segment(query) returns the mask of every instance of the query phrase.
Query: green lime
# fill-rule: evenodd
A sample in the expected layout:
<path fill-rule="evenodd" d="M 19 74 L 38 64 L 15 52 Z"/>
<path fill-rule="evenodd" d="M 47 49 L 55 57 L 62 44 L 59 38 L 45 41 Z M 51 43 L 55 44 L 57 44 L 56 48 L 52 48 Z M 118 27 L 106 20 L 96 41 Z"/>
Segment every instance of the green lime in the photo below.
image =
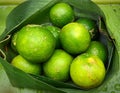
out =
<path fill-rule="evenodd" d="M 28 61 L 21 56 L 19 55 L 15 57 L 14 57 L 11 63 L 12 65 L 21 70 L 27 73 L 38 75 L 41 74 L 41 65 L 39 64 L 34 64 Z"/>
<path fill-rule="evenodd" d="M 43 25 L 43 27 L 44 27 L 52 33 L 56 40 L 56 49 L 61 48 L 60 39 L 59 41 L 59 36 L 61 29 L 57 27 L 50 25 Z"/>
<path fill-rule="evenodd" d="M 56 43 L 56 41 L 54 37 L 51 32 L 47 30 L 39 25 L 28 25 L 24 27 L 19 31 L 17 38 L 16 43 L 16 45 L 17 49 L 20 55 L 24 57 L 25 59 L 31 61 L 29 62 L 39 63 L 47 61 L 50 57 L 54 51 Z"/>
<path fill-rule="evenodd" d="M 76 57 L 73 61 L 70 67 L 70 75 L 72 79 L 73 82 L 81 88 L 84 89 L 89 89 L 97 87 L 102 83 L 105 77 L 106 72 L 105 67 L 102 61 L 99 57 L 91 55 L 87 53 L 83 53 L 85 54 L 82 54 Z"/>
<path fill-rule="evenodd" d="M 55 80 L 61 81 L 65 81 L 69 79 L 69 75 L 70 71 L 69 73 L 70 69 L 70 65 L 73 59 L 73 57 L 69 54 L 64 51 L 65 50 L 58 49 L 56 50 L 55 51 L 52 56 L 48 61 L 43 64 L 43 71 L 45 75 L 46 76 L 51 78 Z"/>
<path fill-rule="evenodd" d="M 105 45 L 98 41 L 92 41 L 90 44 L 90 45 L 87 51 L 86 52 L 93 55 L 98 56 L 105 64 L 107 57 L 107 48 L 104 46 Z"/>
<path fill-rule="evenodd" d="M 16 45 L 17 33 L 19 32 L 17 32 L 13 34 L 11 38 L 11 48 L 16 52 L 17 52 Z"/>
<path fill-rule="evenodd" d="M 66 25 L 63 27 L 61 32 L 60 33 L 60 39 L 63 49 L 67 51 L 68 53 L 73 54 L 78 54 L 83 52 L 87 49 L 89 45 L 91 40 L 90 35 L 88 31 L 82 24 L 76 23 L 72 22 L 74 23 L 70 23 Z"/>
<path fill-rule="evenodd" d="M 89 18 L 84 18 L 83 17 L 79 18 L 76 22 L 77 22 L 84 25 L 88 30 L 90 34 L 92 39 L 93 39 L 97 38 L 98 34 L 96 23 L 95 21 Z"/>
<path fill-rule="evenodd" d="M 73 21 L 74 19 L 74 12 L 70 5 L 66 3 L 58 3 L 54 5 L 50 10 L 50 19 L 51 21 L 55 26 L 62 27 L 68 23 Z"/>

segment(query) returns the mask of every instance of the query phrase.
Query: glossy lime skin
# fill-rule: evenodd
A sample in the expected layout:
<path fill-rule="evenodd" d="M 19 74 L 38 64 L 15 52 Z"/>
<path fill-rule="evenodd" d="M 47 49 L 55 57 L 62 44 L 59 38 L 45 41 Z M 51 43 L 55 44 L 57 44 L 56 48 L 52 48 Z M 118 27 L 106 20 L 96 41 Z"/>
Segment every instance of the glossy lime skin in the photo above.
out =
<path fill-rule="evenodd" d="M 88 31 L 83 25 L 78 23 L 73 22 L 71 23 L 70 23 L 66 25 L 63 27 L 61 32 L 60 33 L 60 39 L 62 46 L 64 50 L 71 54 L 79 54 L 85 51 L 88 47 L 91 41 L 90 35 Z"/>
<path fill-rule="evenodd" d="M 13 34 L 11 40 L 11 48 L 17 53 L 16 45 L 17 33 L 19 32 L 17 32 Z"/>
<path fill-rule="evenodd" d="M 108 51 L 107 53 L 107 47 L 106 49 L 105 45 L 98 41 L 92 41 L 90 44 L 90 45 L 86 52 L 93 55 L 98 56 L 105 64 L 107 60 Z"/>
<path fill-rule="evenodd" d="M 74 12 L 70 5 L 66 3 L 58 3 L 54 5 L 50 10 L 50 19 L 51 21 L 55 26 L 62 27 L 68 23 L 73 21 L 74 19 Z"/>
<path fill-rule="evenodd" d="M 56 49 L 52 56 L 48 61 L 43 64 L 43 69 L 44 75 L 52 79 L 60 81 L 67 81 L 69 78 L 70 69 L 70 65 L 73 59 L 73 57 L 69 54 L 63 50 L 59 49 Z"/>
<path fill-rule="evenodd" d="M 61 48 L 61 44 L 60 41 L 59 36 L 61 29 L 55 26 L 49 25 L 43 25 L 43 27 L 44 27 L 52 33 L 56 40 L 56 44 L 55 48 L 57 49 Z"/>
<path fill-rule="evenodd" d="M 56 43 L 55 39 L 52 33 L 49 31 L 45 29 L 39 25 L 28 25 L 24 27 L 19 31 L 16 42 L 16 45 L 17 49 L 20 55 L 24 56 L 23 57 L 31 62 L 35 63 L 39 63 L 47 61 L 50 57 L 54 51 Z"/>
<path fill-rule="evenodd" d="M 70 75 L 72 79 L 73 82 L 81 88 L 84 89 L 89 89 L 94 88 L 100 85 L 103 81 L 105 77 L 106 72 L 105 67 L 103 63 L 99 57 L 91 55 L 87 53 L 83 53 L 85 54 L 82 54 L 76 57 L 73 61 L 70 68 Z"/>
<path fill-rule="evenodd" d="M 86 18 L 82 17 L 80 18 L 75 22 L 77 22 L 84 25 L 86 27 L 90 34 L 91 38 L 92 39 L 96 39 L 97 38 L 99 33 L 98 34 L 97 26 L 97 22 L 96 21 L 89 18 Z"/>
<path fill-rule="evenodd" d="M 14 58 L 13 59 L 11 63 L 12 65 L 23 71 L 27 73 L 32 74 L 38 75 L 41 74 L 41 65 L 39 64 L 34 64 L 30 62 L 25 59 L 20 55 L 19 55 Z"/>

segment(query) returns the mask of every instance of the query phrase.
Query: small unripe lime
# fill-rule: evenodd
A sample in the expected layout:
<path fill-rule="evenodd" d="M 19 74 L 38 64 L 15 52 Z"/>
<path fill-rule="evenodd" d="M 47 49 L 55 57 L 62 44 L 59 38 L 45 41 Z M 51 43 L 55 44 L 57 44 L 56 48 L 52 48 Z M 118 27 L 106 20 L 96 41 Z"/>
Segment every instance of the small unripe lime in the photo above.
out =
<path fill-rule="evenodd" d="M 43 27 L 44 27 L 52 33 L 56 40 L 56 48 L 55 46 L 56 49 L 61 48 L 61 46 L 59 36 L 61 29 L 57 27 L 50 25 L 43 25 Z"/>
<path fill-rule="evenodd" d="M 14 58 L 13 59 L 11 63 L 12 65 L 23 71 L 27 73 L 32 74 L 38 75 L 41 74 L 41 65 L 39 64 L 34 64 L 28 61 L 21 56 L 19 55 Z"/>
<path fill-rule="evenodd" d="M 62 27 L 68 23 L 73 21 L 74 19 L 74 12 L 70 5 L 66 3 L 58 3 L 54 5 L 50 10 L 50 19 L 51 21 L 55 26 Z"/>
<path fill-rule="evenodd" d="M 11 40 L 11 46 L 13 50 L 17 53 L 16 45 L 16 41 L 18 32 L 17 32 L 13 34 Z"/>
<path fill-rule="evenodd" d="M 52 79 L 60 81 L 65 81 L 69 79 L 70 67 L 70 65 L 73 59 L 73 57 L 69 54 L 63 50 L 59 49 L 55 50 L 55 51 L 52 56 L 48 61 L 43 64 L 43 71 L 45 75 L 46 76 Z"/>
<path fill-rule="evenodd" d="M 97 56 L 105 63 L 107 60 L 107 47 L 106 49 L 105 45 L 98 41 L 92 41 L 90 44 L 90 45 L 86 52 L 93 55 Z"/>
<path fill-rule="evenodd" d="M 93 20 L 89 18 L 86 18 L 82 17 L 80 18 L 75 22 L 77 22 L 84 25 L 86 27 L 90 34 L 91 38 L 92 39 L 96 39 L 98 36 L 97 23 Z"/>

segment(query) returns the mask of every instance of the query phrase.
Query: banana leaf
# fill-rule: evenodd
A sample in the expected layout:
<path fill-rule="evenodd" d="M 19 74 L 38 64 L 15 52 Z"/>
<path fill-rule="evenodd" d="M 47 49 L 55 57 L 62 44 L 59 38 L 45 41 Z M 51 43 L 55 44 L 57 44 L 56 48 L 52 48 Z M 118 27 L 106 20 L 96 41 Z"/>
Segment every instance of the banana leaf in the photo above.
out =
<path fill-rule="evenodd" d="M 114 87 L 118 92 L 120 89 L 119 85 L 120 87 L 119 76 L 120 78 L 119 71 L 119 59 L 120 55 L 119 51 L 120 51 L 119 35 L 120 31 L 114 26 L 117 26 L 118 28 L 118 24 L 115 25 L 110 22 L 114 21 L 112 19 L 108 19 L 103 11 L 95 4 L 92 1 L 88 0 L 29 0 L 17 6 L 8 16 L 6 23 L 6 28 L 5 30 L 0 37 L 0 46 L 1 54 L 0 61 L 4 68 L 9 78 L 12 85 L 16 87 L 23 88 L 27 88 L 39 90 L 48 91 L 52 93 L 78 93 L 97 93 L 106 92 L 110 93 L 111 91 L 110 92 L 111 87 Z M 9 63 L 11 59 L 15 56 L 14 52 L 9 48 L 9 44 L 10 38 L 9 36 L 16 31 L 17 31 L 25 25 L 28 24 L 41 24 L 45 22 L 49 22 L 49 16 L 48 18 L 49 13 L 49 9 L 57 2 L 66 2 L 70 4 L 73 8 L 75 12 L 75 16 L 78 17 L 88 17 L 98 21 L 99 29 L 100 33 L 100 37 L 99 39 L 105 44 L 108 49 L 108 62 L 106 67 L 107 71 L 107 74 L 105 79 L 101 86 L 98 87 L 87 91 L 81 89 L 74 85 L 73 83 L 69 82 L 64 83 L 62 82 L 55 81 L 45 77 L 41 76 L 35 76 L 25 73 L 22 71 L 14 67 Z M 102 27 L 102 19 L 105 23 L 105 28 Z M 116 15 L 112 17 L 116 19 Z M 120 22 L 116 22 L 114 23 L 118 23 Z"/>

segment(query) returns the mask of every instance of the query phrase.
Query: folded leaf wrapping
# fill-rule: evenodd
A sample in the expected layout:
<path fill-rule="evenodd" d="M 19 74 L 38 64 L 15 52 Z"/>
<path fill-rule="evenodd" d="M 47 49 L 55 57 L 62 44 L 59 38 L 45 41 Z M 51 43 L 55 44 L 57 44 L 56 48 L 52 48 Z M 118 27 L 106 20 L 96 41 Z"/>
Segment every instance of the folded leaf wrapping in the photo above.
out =
<path fill-rule="evenodd" d="M 110 91 L 111 87 L 110 87 L 113 82 L 114 82 L 115 85 L 115 88 L 119 90 L 119 88 L 120 82 L 115 82 L 113 81 L 117 79 L 118 80 L 120 76 L 119 73 L 119 65 L 118 67 L 119 61 L 119 57 L 120 55 L 118 49 L 119 51 L 119 44 L 116 39 L 120 39 L 117 37 L 118 38 L 115 37 L 117 32 L 115 33 L 111 36 L 111 31 L 113 34 L 113 30 L 114 29 L 108 27 L 111 27 L 106 23 L 107 29 L 102 29 L 101 24 L 101 17 L 104 21 L 105 22 L 107 22 L 107 16 L 102 12 L 98 6 L 89 0 L 29 0 L 17 6 L 8 16 L 6 24 L 6 28 L 2 35 L 0 37 L 0 61 L 2 65 L 3 65 L 12 85 L 16 87 L 26 88 L 30 88 L 40 90 L 51 91 L 51 93 L 55 92 L 56 93 L 99 93 L 103 92 Z M 41 24 L 47 22 L 49 22 L 49 16 L 48 18 L 49 13 L 49 9 L 57 2 L 66 2 L 70 4 L 73 7 L 75 14 L 76 17 L 86 17 L 94 19 L 98 21 L 100 34 L 100 40 L 104 43 L 105 43 L 108 49 L 108 56 L 107 73 L 106 77 L 102 85 L 97 88 L 92 89 L 88 91 L 81 90 L 81 89 L 72 83 L 71 82 L 67 82 L 65 83 L 52 80 L 46 77 L 40 76 L 35 76 L 27 74 L 20 70 L 14 67 L 10 64 L 9 63 L 10 61 L 15 55 L 9 47 L 10 34 L 15 33 L 13 32 L 17 31 L 25 25 L 28 24 Z M 113 41 L 115 42 L 113 45 Z M 110 36 L 109 34 L 110 32 Z"/>

